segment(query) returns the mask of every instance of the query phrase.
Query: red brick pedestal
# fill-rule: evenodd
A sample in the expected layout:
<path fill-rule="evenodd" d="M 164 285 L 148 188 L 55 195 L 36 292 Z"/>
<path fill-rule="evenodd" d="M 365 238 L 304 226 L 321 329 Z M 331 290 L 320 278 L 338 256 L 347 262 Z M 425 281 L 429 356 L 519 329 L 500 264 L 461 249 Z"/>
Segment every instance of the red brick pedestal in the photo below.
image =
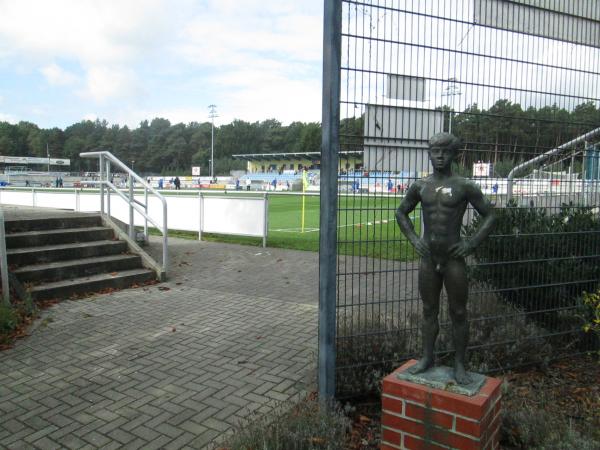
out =
<path fill-rule="evenodd" d="M 499 448 L 499 438 L 501 395 L 501 380 L 488 377 L 478 393 L 470 397 L 398 379 L 396 374 L 415 364 L 416 360 L 411 360 L 383 379 L 382 408 L 382 439 L 381 450 L 404 449 L 427 449 L 494 450 Z"/>

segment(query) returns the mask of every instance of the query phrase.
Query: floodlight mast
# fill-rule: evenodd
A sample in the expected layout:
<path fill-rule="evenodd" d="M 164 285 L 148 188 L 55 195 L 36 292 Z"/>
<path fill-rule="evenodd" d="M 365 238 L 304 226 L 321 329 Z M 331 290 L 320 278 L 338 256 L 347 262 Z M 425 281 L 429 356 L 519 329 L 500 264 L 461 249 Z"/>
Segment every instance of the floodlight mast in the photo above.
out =
<path fill-rule="evenodd" d="M 218 116 L 216 109 L 216 105 L 212 104 L 208 106 L 209 110 L 209 115 L 208 117 L 212 119 L 211 136 L 211 158 L 210 171 L 211 181 L 214 181 L 214 118 Z"/>
<path fill-rule="evenodd" d="M 450 98 L 451 106 L 450 104 L 449 123 L 448 132 L 452 134 L 452 120 L 454 112 L 454 97 L 462 94 L 460 87 L 457 83 L 457 79 L 454 77 L 447 79 L 447 83 L 451 83 L 445 88 L 445 93 L 442 93 L 442 97 L 446 96 Z"/>

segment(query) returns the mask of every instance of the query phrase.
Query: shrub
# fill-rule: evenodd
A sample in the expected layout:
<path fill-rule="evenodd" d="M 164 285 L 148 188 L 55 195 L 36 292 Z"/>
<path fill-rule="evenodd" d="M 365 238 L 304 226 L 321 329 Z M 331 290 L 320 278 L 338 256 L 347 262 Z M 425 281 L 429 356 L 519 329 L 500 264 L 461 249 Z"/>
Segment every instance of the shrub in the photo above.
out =
<path fill-rule="evenodd" d="M 588 336 L 589 343 L 588 348 L 598 350 L 598 354 L 600 355 L 600 289 L 597 292 L 592 294 L 585 292 L 583 294 L 581 307 L 583 320 L 583 330 Z"/>
<path fill-rule="evenodd" d="M 356 397 L 381 394 L 381 379 L 397 368 L 400 363 L 417 354 L 420 348 L 420 341 L 419 332 L 412 328 L 420 322 L 418 314 L 411 314 L 409 319 L 405 322 L 400 323 L 400 313 L 395 317 L 389 317 L 383 314 L 372 313 L 361 309 L 353 311 L 354 317 L 338 317 L 338 326 L 336 352 L 336 388 L 338 397 Z"/>
<path fill-rule="evenodd" d="M 0 305 L 0 334 L 7 334 L 13 331 L 17 327 L 18 323 L 18 316 L 14 309 L 10 307 L 4 305 Z"/>
<path fill-rule="evenodd" d="M 421 311 L 406 314 L 406 322 L 400 320 L 404 315 L 399 313 L 393 317 L 368 313 L 362 310 L 353 318 L 338 317 L 336 388 L 339 397 L 361 397 L 381 394 L 381 380 L 408 359 L 419 356 L 421 352 Z M 547 330 L 528 320 L 524 311 L 503 301 L 498 295 L 490 292 L 488 286 L 478 285 L 472 290 L 481 292 L 471 294 L 468 303 L 470 330 L 470 346 L 474 348 L 468 352 L 470 370 L 481 372 L 495 371 L 528 363 L 542 363 L 550 356 L 556 356 L 552 345 L 540 336 L 548 335 Z M 448 320 L 448 300 L 442 298 L 440 308 L 440 331 L 436 347 L 443 364 L 452 365 L 453 354 L 448 352 L 453 348 L 451 325 Z"/>
<path fill-rule="evenodd" d="M 307 399 L 291 407 L 283 403 L 270 413 L 262 416 L 255 416 L 238 426 L 233 433 L 219 448 L 225 450 L 248 450 L 252 449 L 273 450 L 341 450 L 346 448 L 347 438 L 350 422 L 339 406 L 321 406 L 316 399 Z"/>
<path fill-rule="evenodd" d="M 501 297 L 494 293 L 490 292 L 488 287 L 475 285 L 473 290 L 477 289 L 481 293 L 471 295 L 468 305 L 470 327 L 469 342 L 470 349 L 468 353 L 470 370 L 485 373 L 491 371 L 496 371 L 531 363 L 542 363 L 555 352 L 551 344 L 541 336 L 547 335 L 548 331 L 533 322 L 529 321 L 523 310 L 505 302 Z M 439 347 L 449 349 L 453 347 L 451 329 L 450 325 L 442 328 L 438 339 Z M 452 360 L 448 358 L 444 363 L 452 366 Z M 448 309 L 446 304 L 443 309 Z"/>
<path fill-rule="evenodd" d="M 501 443 L 512 448 L 532 450 L 594 450 L 600 448 L 600 443 L 590 435 L 583 435 L 572 427 L 569 423 L 560 420 L 555 416 L 541 409 L 526 407 L 518 410 L 504 410 L 502 415 L 501 436 Z"/>
<path fill-rule="evenodd" d="M 590 294 L 584 291 L 583 298 L 583 302 L 586 308 L 585 312 L 586 316 L 585 318 L 586 322 L 583 328 L 585 332 L 592 332 L 600 335 L 600 289 L 596 293 Z"/>
<path fill-rule="evenodd" d="M 497 220 L 493 236 L 483 242 L 473 255 L 478 264 L 471 268 L 473 278 L 491 285 L 505 300 L 527 312 L 535 312 L 532 317 L 552 327 L 552 331 L 559 331 L 564 325 L 559 319 L 558 308 L 575 308 L 577 299 L 585 291 L 595 290 L 599 283 L 598 276 L 600 272 L 600 218 L 589 208 L 563 204 L 557 214 L 547 214 L 546 208 L 518 207 L 515 202 L 509 202 L 508 207 L 496 210 Z M 471 225 L 466 227 L 466 233 L 471 234 L 477 227 L 481 217 L 476 217 Z"/>

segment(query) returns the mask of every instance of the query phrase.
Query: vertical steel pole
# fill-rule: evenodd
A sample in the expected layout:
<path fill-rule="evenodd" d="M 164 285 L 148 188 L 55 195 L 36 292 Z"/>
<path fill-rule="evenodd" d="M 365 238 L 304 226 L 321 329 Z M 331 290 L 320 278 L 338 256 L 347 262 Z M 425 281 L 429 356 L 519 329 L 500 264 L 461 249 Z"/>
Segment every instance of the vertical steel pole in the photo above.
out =
<path fill-rule="evenodd" d="M 202 192 L 199 192 L 199 221 L 198 236 L 198 240 L 201 241 L 202 239 L 203 214 L 205 212 L 203 211 L 204 205 L 203 203 L 204 201 L 203 197 Z"/>
<path fill-rule="evenodd" d="M 145 210 L 146 216 L 148 213 L 148 190 L 146 186 L 144 186 L 144 200 Z M 147 217 L 144 217 L 144 238 L 147 243 L 148 241 L 148 221 Z"/>
<path fill-rule="evenodd" d="M 133 183 L 134 183 L 132 173 L 130 173 L 129 176 L 129 237 L 135 241 L 136 236 L 134 224 L 134 209 L 133 204 L 134 200 Z"/>
<path fill-rule="evenodd" d="M 8 275 L 7 255 L 6 251 L 5 230 L 5 226 L 4 213 L 1 207 L 0 210 L 0 265 L 2 288 L 2 298 L 4 306 L 11 307 L 10 298 L 10 291 Z"/>
<path fill-rule="evenodd" d="M 101 214 L 103 215 L 105 214 L 104 201 L 104 158 L 102 154 L 99 157 L 99 166 L 100 172 L 99 176 L 100 180 L 100 204 Z"/>
<path fill-rule="evenodd" d="M 107 184 L 107 214 L 110 218 L 111 214 L 111 190 L 112 188 Z M 110 159 L 106 158 L 106 178 L 107 182 L 111 182 L 111 164 Z"/>
<path fill-rule="evenodd" d="M 337 184 L 339 141 L 340 99 L 341 34 L 342 0 L 324 0 L 323 69 L 322 121 L 321 169 L 320 186 L 320 239 L 319 262 L 319 311 L 318 362 L 318 387 L 320 401 L 326 401 L 334 397 L 335 393 L 335 347 L 336 325 L 336 266 L 337 244 Z"/>
<path fill-rule="evenodd" d="M 264 194 L 264 219 L 263 240 L 263 248 L 266 248 L 266 244 L 268 231 L 268 194 L 266 191 Z"/>

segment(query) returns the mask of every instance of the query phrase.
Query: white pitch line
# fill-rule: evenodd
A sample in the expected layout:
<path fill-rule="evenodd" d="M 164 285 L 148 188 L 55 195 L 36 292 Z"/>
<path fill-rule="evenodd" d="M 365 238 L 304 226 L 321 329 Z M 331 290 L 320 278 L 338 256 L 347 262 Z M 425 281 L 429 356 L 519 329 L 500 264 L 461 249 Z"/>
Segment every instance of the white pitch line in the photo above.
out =
<path fill-rule="evenodd" d="M 367 222 L 365 223 L 357 223 L 342 225 L 338 225 L 337 229 L 338 228 L 342 228 L 356 226 L 362 226 L 364 225 L 368 226 L 372 226 L 373 222 Z M 301 228 L 287 228 L 283 229 L 274 229 L 270 231 L 283 232 L 294 233 L 301 232 Z M 386 224 L 393 221 L 393 217 L 388 219 L 378 220 L 374 222 L 374 224 Z M 304 233 L 308 233 L 315 232 L 319 231 L 320 228 L 305 228 Z M 411 218 L 414 220 L 416 216 L 415 212 L 411 213 Z"/>

